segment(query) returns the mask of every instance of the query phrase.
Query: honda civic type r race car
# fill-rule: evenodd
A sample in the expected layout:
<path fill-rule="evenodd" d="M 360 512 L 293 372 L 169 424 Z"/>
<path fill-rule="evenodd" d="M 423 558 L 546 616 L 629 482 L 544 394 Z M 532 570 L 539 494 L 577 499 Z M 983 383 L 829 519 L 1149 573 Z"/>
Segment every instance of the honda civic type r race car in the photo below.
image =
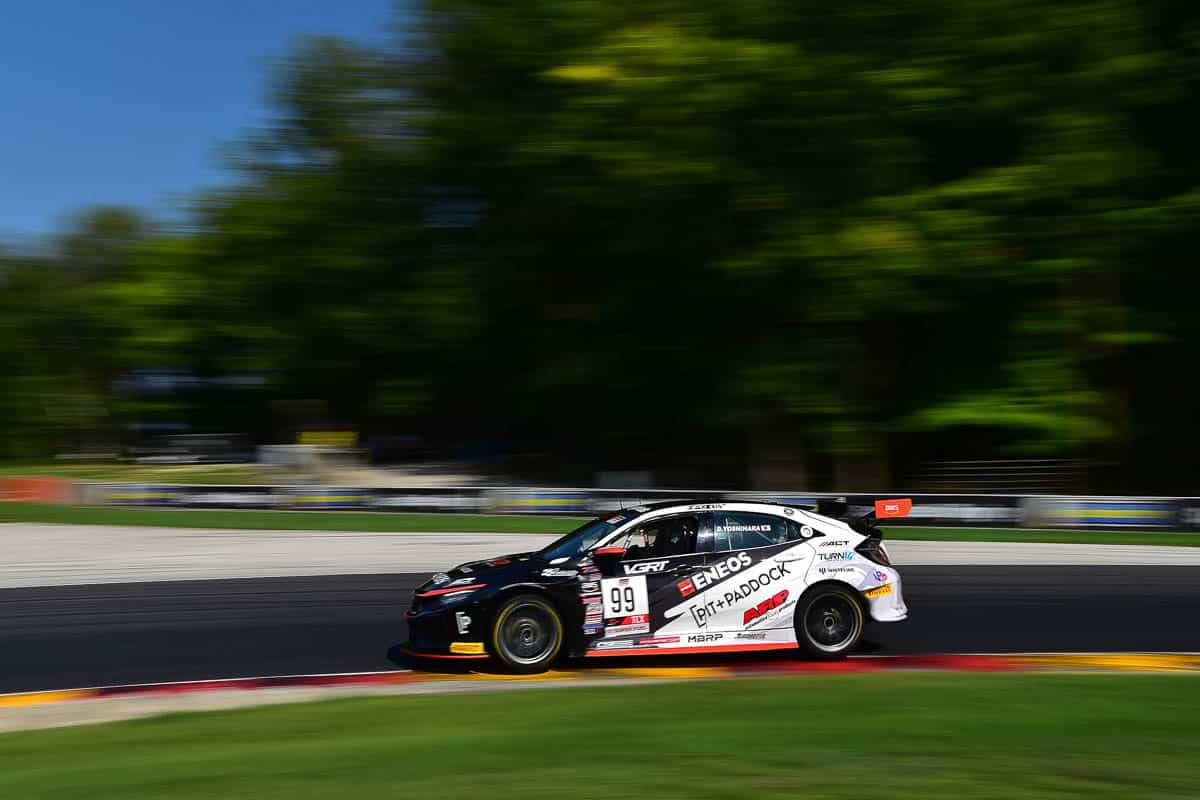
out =
<path fill-rule="evenodd" d="M 417 589 L 407 616 L 409 654 L 426 657 L 493 659 L 515 672 L 543 672 L 558 656 L 607 656 L 744 651 L 798 648 L 814 659 L 841 659 L 857 645 L 867 620 L 892 623 L 907 618 L 899 573 L 891 566 L 879 532 L 868 518 L 905 516 L 911 508 L 911 500 L 881 500 L 872 515 L 847 522 L 800 508 L 762 502 L 662 503 L 628 508 L 588 522 L 540 550 L 464 564 L 430 579 Z"/>

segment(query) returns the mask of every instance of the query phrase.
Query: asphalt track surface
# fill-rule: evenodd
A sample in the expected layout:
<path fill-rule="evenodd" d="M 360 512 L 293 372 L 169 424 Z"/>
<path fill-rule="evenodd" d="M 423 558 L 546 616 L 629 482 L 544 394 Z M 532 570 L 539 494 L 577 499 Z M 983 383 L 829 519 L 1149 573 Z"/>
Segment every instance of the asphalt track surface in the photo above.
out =
<path fill-rule="evenodd" d="M 466 667 L 408 663 L 394 648 L 406 638 L 403 616 L 414 588 L 428 576 L 424 573 L 187 581 L 0 589 L 0 693 L 129 683 L 196 680 L 247 676 L 385 670 L 418 666 L 446 670 Z M 908 567 L 902 570 L 911 617 L 906 623 L 870 626 L 861 652 L 885 655 L 988 652 L 1200 651 L 1200 584 L 1197 567 L 1132 566 Z M 574 667 L 679 665 L 714 662 L 714 658 L 680 656 L 654 659 L 591 659 Z M 764 655 L 723 657 L 762 661 Z M 784 651 L 765 660 L 796 657 Z"/>

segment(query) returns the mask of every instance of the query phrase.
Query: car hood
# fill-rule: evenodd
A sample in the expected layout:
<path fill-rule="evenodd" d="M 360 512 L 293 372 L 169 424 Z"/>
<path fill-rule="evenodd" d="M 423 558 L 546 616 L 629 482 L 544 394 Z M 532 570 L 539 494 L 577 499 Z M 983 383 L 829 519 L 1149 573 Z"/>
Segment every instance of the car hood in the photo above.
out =
<path fill-rule="evenodd" d="M 501 582 L 528 573 L 531 569 L 540 568 L 547 562 L 535 553 L 527 552 L 508 555 L 465 563 L 445 572 L 436 574 L 420 587 L 419 591 L 446 587 L 453 583 L 477 579 L 481 583 Z"/>

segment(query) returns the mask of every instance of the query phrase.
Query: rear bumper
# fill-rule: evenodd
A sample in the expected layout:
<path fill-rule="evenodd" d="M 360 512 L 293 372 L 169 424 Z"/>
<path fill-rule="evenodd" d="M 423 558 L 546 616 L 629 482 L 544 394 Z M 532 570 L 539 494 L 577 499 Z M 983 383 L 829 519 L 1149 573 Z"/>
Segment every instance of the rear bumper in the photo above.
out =
<path fill-rule="evenodd" d="M 886 585 L 892 587 L 888 593 L 879 593 L 879 589 L 871 590 L 865 593 L 871 619 L 877 622 L 899 622 L 907 619 L 908 609 L 903 597 L 902 586 L 902 581 L 898 573 L 890 569 L 892 580 Z"/>

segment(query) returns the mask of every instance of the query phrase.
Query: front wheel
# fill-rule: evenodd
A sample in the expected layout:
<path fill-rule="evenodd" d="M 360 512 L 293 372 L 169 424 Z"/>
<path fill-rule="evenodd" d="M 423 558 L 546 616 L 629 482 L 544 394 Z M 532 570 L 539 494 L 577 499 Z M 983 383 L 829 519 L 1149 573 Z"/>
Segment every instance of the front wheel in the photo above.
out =
<path fill-rule="evenodd" d="M 858 643 L 863 633 L 865 621 L 862 607 L 850 589 L 831 585 L 817 588 L 804 596 L 798 604 L 795 619 L 796 636 L 802 650 L 810 657 L 822 660 L 835 660 L 844 658 Z"/>
<path fill-rule="evenodd" d="M 526 674 L 546 671 L 559 653 L 563 642 L 563 626 L 559 613 L 548 600 L 533 594 L 524 594 L 512 598 L 504 602 L 497 613 L 491 631 L 491 652 L 500 664 L 514 672 Z"/>

